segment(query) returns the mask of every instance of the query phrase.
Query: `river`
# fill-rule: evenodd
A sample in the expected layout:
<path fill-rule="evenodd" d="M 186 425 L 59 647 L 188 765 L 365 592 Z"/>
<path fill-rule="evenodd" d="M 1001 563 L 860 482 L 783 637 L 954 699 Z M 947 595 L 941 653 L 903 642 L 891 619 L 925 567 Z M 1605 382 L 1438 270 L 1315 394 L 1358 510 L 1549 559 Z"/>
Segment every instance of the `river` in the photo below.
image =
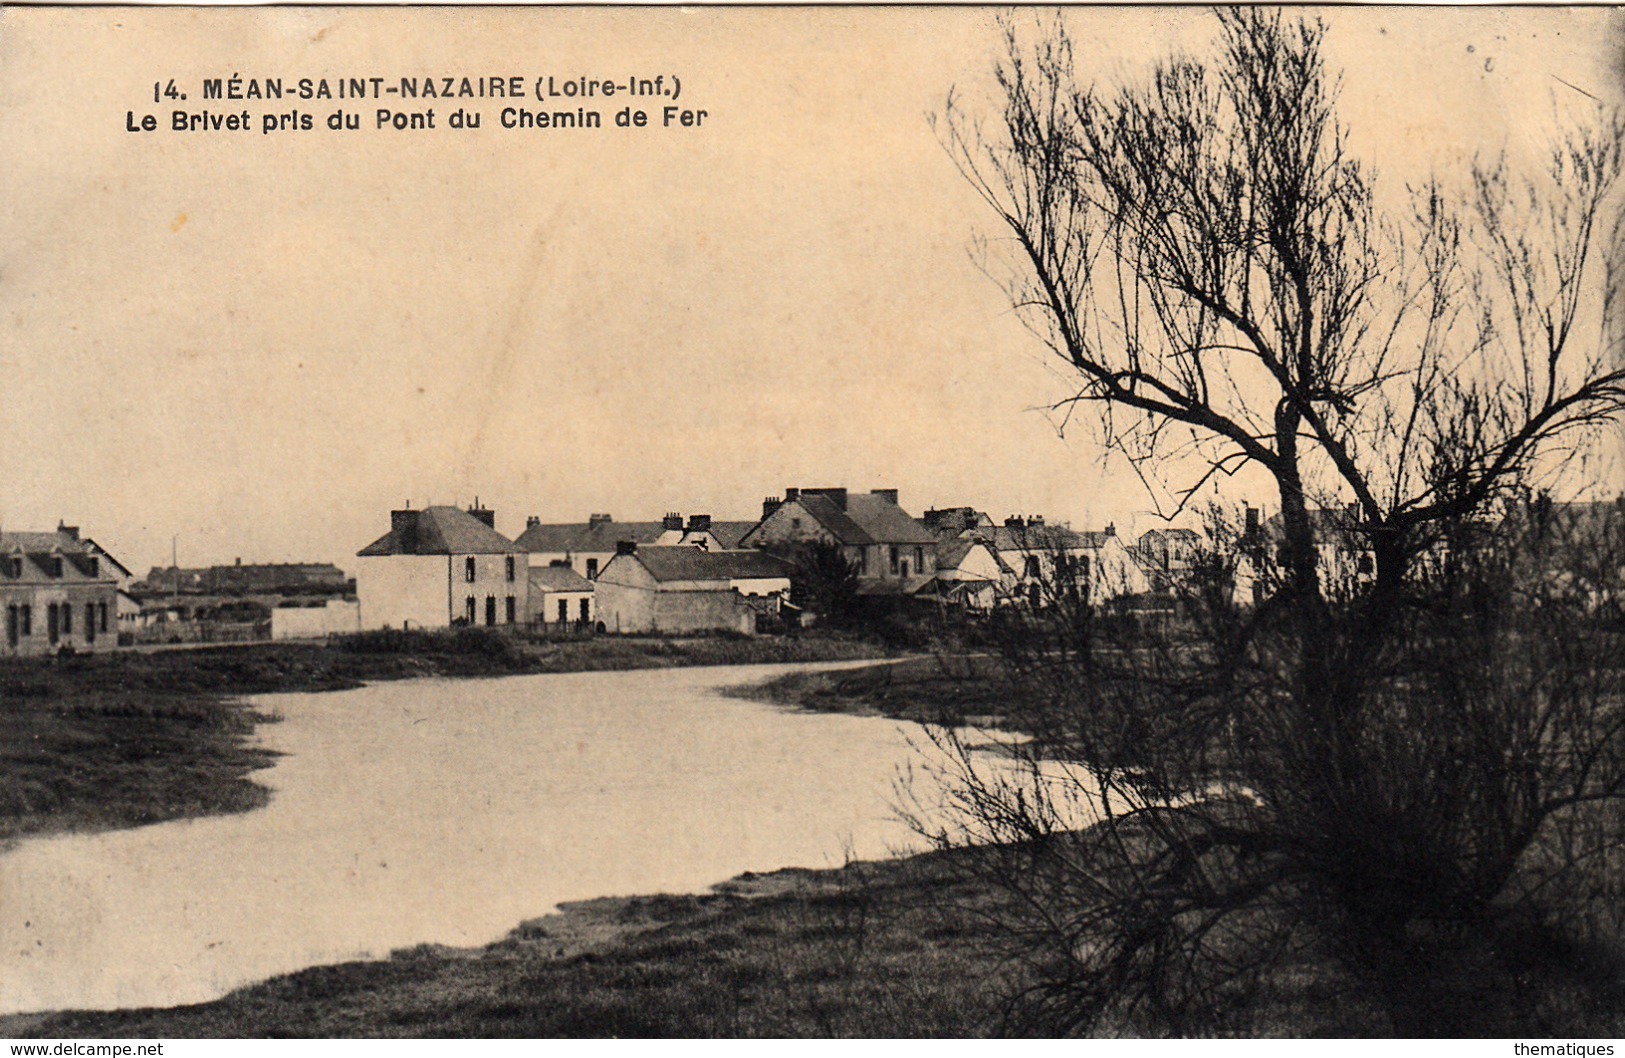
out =
<path fill-rule="evenodd" d="M 837 866 L 849 855 L 870 859 L 919 847 L 890 809 L 899 769 L 916 759 L 919 729 L 887 719 L 803 713 L 723 696 L 716 691 L 808 666 L 749 666 L 382 683 L 347 692 L 264 696 L 255 703 L 283 720 L 260 728 L 260 742 L 286 755 L 254 777 L 275 791 L 267 807 L 243 814 L 179 821 L 115 832 L 28 839 L 0 857 L 0 1013 L 171 1005 L 210 1000 L 251 981 L 316 964 L 379 956 L 413 944 L 481 945 L 563 902 L 599 896 L 698 891 L 747 870 Z"/>

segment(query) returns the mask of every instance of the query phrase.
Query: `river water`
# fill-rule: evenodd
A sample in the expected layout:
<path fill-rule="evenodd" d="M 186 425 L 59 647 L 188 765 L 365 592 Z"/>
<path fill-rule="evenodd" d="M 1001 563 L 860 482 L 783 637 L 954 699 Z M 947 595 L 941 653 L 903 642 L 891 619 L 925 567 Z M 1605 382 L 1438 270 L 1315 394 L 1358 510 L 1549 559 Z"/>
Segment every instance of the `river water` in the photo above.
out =
<path fill-rule="evenodd" d="M 174 822 L 104 834 L 33 839 L 0 856 L 0 1013 L 183 1004 L 215 998 L 240 985 L 310 965 L 374 956 L 417 943 L 481 945 L 565 901 L 599 896 L 698 891 L 746 870 L 838 866 L 849 854 L 868 859 L 919 847 L 891 810 L 899 769 L 917 760 L 920 729 L 886 719 L 800 713 L 719 695 L 722 686 L 756 682 L 800 666 L 752 666 L 385 683 L 338 693 L 266 696 L 256 705 L 284 719 L 260 729 L 259 740 L 286 755 L 254 777 L 274 791 L 268 807 L 244 814 Z"/>

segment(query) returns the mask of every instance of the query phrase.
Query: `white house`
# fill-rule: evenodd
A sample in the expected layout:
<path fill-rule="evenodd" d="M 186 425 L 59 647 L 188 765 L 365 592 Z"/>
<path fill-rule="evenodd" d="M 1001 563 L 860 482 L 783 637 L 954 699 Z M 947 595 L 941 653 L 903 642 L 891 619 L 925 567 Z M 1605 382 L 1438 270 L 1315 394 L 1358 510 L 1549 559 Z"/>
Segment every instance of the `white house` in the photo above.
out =
<path fill-rule="evenodd" d="M 478 507 L 466 511 L 450 506 L 433 506 L 419 510 L 410 509 L 391 511 L 391 531 L 358 552 L 357 585 L 361 628 L 444 628 L 456 625 L 508 626 L 524 622 L 529 612 L 529 580 L 525 550 L 494 530 L 494 512 Z"/>

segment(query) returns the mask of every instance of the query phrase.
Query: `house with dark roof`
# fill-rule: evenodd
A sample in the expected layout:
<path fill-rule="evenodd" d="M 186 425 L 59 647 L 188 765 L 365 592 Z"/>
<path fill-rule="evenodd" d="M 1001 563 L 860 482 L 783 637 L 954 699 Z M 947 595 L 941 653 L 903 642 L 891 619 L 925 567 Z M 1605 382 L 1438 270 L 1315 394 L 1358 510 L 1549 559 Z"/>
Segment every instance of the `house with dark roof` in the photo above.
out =
<path fill-rule="evenodd" d="M 666 546 L 686 544 L 708 550 L 733 550 L 740 547 L 740 540 L 756 523 L 752 522 L 715 520 L 708 514 L 691 514 L 686 522 L 681 513 L 668 513 L 659 521 L 618 522 L 608 513 L 593 513 L 586 522 L 545 524 L 533 515 L 516 542 L 528 552 L 531 568 L 547 568 L 561 564 L 566 565 L 588 580 L 593 580 L 615 555 L 618 543 L 629 542 L 642 546 Z"/>
<path fill-rule="evenodd" d="M 5 621 L 4 654 L 14 656 L 36 655 L 67 650 L 100 652 L 118 646 L 118 600 L 120 567 L 79 536 L 78 528 L 60 524 L 55 532 L 0 532 L 0 605 Z"/>
<path fill-rule="evenodd" d="M 911 594 L 934 578 L 937 538 L 899 506 L 897 489 L 876 489 L 866 493 L 851 493 L 845 488 L 787 488 L 782 499 L 775 496 L 764 501 L 762 518 L 740 541 L 742 547 L 759 548 L 786 555 L 821 544 L 836 545 L 858 572 L 859 594 Z"/>
<path fill-rule="evenodd" d="M 761 619 L 778 617 L 790 590 L 790 565 L 774 556 L 757 550 L 704 550 L 693 545 L 643 546 L 625 541 L 594 583 L 599 627 L 608 632 L 639 633 L 688 633 L 712 631 L 756 632 Z"/>
<path fill-rule="evenodd" d="M 362 628 L 443 628 L 456 625 L 507 626 L 524 623 L 530 610 L 528 566 L 525 549 L 494 530 L 494 513 L 477 505 L 465 511 L 451 505 L 391 511 L 390 531 L 358 552 L 357 588 Z"/>
<path fill-rule="evenodd" d="M 562 564 L 529 568 L 529 597 L 528 622 L 537 630 L 574 628 L 583 629 L 592 627 L 596 620 L 594 583 L 584 578 L 569 566 Z"/>

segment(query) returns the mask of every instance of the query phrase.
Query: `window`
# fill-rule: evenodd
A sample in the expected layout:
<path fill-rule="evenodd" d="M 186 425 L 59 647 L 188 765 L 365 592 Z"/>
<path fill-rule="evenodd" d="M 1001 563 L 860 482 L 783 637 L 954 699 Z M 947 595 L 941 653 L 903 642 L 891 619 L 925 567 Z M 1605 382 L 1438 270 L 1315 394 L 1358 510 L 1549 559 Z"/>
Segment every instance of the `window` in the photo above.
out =
<path fill-rule="evenodd" d="M 510 555 L 506 557 L 505 570 L 506 580 L 509 582 L 514 582 L 516 578 L 516 561 L 514 556 Z M 512 602 L 510 597 L 510 603 Z M 510 620 L 512 619 L 510 614 Z"/>
<path fill-rule="evenodd" d="M 61 556 L 53 556 L 50 561 L 49 567 L 51 576 L 55 578 L 61 578 L 64 572 L 63 567 L 63 560 Z"/>
<path fill-rule="evenodd" d="M 1025 577 L 1035 579 L 1041 576 L 1040 562 L 1038 556 L 1028 555 L 1025 560 Z"/>
<path fill-rule="evenodd" d="M 476 615 L 476 599 L 472 596 L 466 597 L 465 612 L 465 624 L 472 625 L 475 623 Z"/>
<path fill-rule="evenodd" d="M 1370 574 L 1374 572 L 1374 563 L 1371 554 L 1361 554 L 1358 559 L 1358 572 L 1361 574 Z"/>
<path fill-rule="evenodd" d="M 917 546 L 915 549 L 915 559 L 914 566 L 917 572 L 923 572 L 925 566 L 923 547 Z"/>
<path fill-rule="evenodd" d="M 559 599 L 557 603 L 557 620 L 558 624 L 563 625 L 567 623 L 568 619 L 568 601 L 564 599 Z"/>
<path fill-rule="evenodd" d="M 12 605 L 7 608 L 6 623 L 6 633 L 8 646 L 15 647 L 19 644 L 20 622 L 19 606 Z"/>
<path fill-rule="evenodd" d="M 893 576 L 897 575 L 899 571 L 900 557 L 899 548 L 895 545 L 890 547 L 889 551 L 890 561 L 890 571 Z"/>
<path fill-rule="evenodd" d="M 62 633 L 65 637 L 71 635 L 73 629 L 72 608 L 70 604 L 64 603 L 59 606 Z"/>
<path fill-rule="evenodd" d="M 590 599 L 583 598 L 579 602 L 579 620 L 584 625 L 590 621 Z"/>
<path fill-rule="evenodd" d="M 506 621 L 511 624 L 516 622 L 516 598 L 510 594 L 505 601 Z M 512 559 L 510 558 L 508 563 L 512 564 Z"/>
<path fill-rule="evenodd" d="M 472 556 L 465 558 L 465 581 L 468 583 L 474 583 L 476 579 L 476 559 Z"/>
<path fill-rule="evenodd" d="M 586 577 L 590 580 L 597 578 L 599 565 L 597 558 L 590 558 L 586 560 Z"/>
<path fill-rule="evenodd" d="M 21 620 L 22 636 L 27 637 L 32 636 L 32 609 L 30 604 L 22 604 L 19 608 Z"/>
<path fill-rule="evenodd" d="M 86 602 L 85 607 L 85 638 L 87 643 L 94 643 L 97 629 L 95 603 Z"/>
<path fill-rule="evenodd" d="M 89 576 L 93 578 L 99 577 L 99 558 L 96 556 L 90 556 L 88 560 L 88 566 Z"/>
<path fill-rule="evenodd" d="M 58 609 L 57 605 L 53 603 L 48 605 L 47 616 L 47 637 L 50 644 L 55 645 L 59 640 L 60 633 Z"/>
<path fill-rule="evenodd" d="M 98 610 L 99 624 L 100 630 L 104 633 L 108 631 L 108 609 L 106 603 L 98 603 Z"/>
<path fill-rule="evenodd" d="M 1028 594 L 1029 605 L 1035 609 L 1041 608 L 1042 598 L 1040 587 L 1036 584 L 1029 585 Z"/>
<path fill-rule="evenodd" d="M 859 548 L 857 558 L 857 570 L 859 575 L 866 575 L 868 570 L 868 563 L 867 558 L 868 552 L 868 548 Z"/>
<path fill-rule="evenodd" d="M 497 622 L 497 616 L 496 599 L 494 595 L 487 595 L 485 602 L 485 624 L 488 626 L 494 626 Z"/>
<path fill-rule="evenodd" d="M 907 560 L 904 560 L 901 564 L 901 576 L 906 579 L 909 575 L 909 564 Z"/>

